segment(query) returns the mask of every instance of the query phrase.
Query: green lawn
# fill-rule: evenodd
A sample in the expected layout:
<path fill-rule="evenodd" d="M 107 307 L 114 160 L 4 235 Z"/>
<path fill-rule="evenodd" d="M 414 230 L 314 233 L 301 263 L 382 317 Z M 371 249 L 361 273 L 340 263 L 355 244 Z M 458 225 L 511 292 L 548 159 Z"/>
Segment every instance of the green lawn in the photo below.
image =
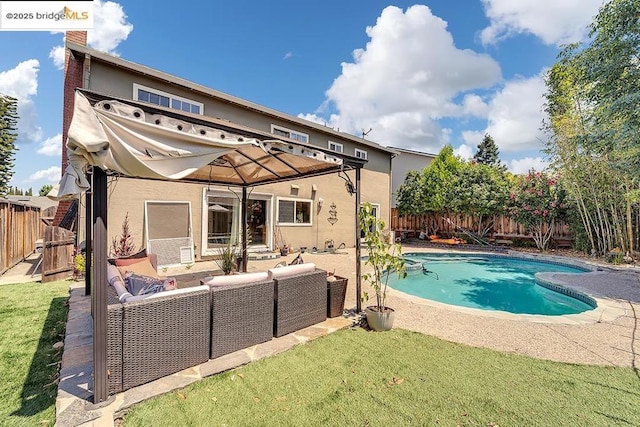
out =
<path fill-rule="evenodd" d="M 179 391 L 144 402 L 132 408 L 124 418 L 125 426 L 288 426 L 404 426 L 408 425 L 473 426 L 640 426 L 640 377 L 633 369 L 583 366 L 544 361 L 451 343 L 427 336 L 400 330 L 380 334 L 357 329 L 342 331 L 295 348 L 281 355 L 256 362 L 231 372 L 208 378 Z"/>
<path fill-rule="evenodd" d="M 67 306 L 69 282 L 62 281 L 47 284 L 31 283 L 0 286 L 0 403 L 0 426 L 53 426 L 55 421 L 55 400 L 57 392 L 56 378 L 61 354 L 53 349 L 53 344 L 63 338 L 67 315 Z"/>

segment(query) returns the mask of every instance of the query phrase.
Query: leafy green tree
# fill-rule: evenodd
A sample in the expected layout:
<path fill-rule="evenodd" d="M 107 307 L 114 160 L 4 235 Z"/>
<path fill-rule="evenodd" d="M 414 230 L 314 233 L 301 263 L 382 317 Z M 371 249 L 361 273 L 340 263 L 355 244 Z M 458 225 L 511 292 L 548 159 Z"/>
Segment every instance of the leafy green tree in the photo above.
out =
<path fill-rule="evenodd" d="M 474 230 L 480 237 L 484 237 L 493 227 L 495 216 L 503 213 L 509 193 L 509 185 L 503 173 L 495 167 L 479 163 L 468 163 L 459 169 L 452 191 L 450 205 L 455 212 L 467 215 L 473 218 Z"/>
<path fill-rule="evenodd" d="M 426 212 L 426 206 L 424 180 L 423 173 L 418 171 L 409 171 L 405 177 L 404 181 L 399 187 L 396 194 L 396 205 L 400 215 L 420 215 Z"/>
<path fill-rule="evenodd" d="M 504 171 L 506 170 L 506 166 L 502 165 L 502 164 L 499 158 L 499 151 L 497 146 L 493 138 L 488 133 L 484 135 L 482 140 L 477 147 L 477 151 L 473 158 L 477 163 L 483 164 L 488 166 L 492 166 Z"/>
<path fill-rule="evenodd" d="M 462 160 L 455 155 L 451 145 L 446 145 L 431 163 L 420 172 L 412 171 L 408 173 L 397 194 L 397 206 L 401 215 L 420 215 L 439 212 L 449 213 L 450 209 L 450 200 L 452 196 L 453 185 L 459 169 L 463 166 Z M 425 230 L 435 234 L 439 228 L 437 222 L 432 218 L 422 225 Z"/>
<path fill-rule="evenodd" d="M 453 147 L 447 144 L 436 157 L 433 161 L 424 171 L 424 176 L 423 180 L 427 210 L 438 212 L 441 211 L 448 211 L 450 208 L 450 200 L 452 195 L 455 178 L 463 166 L 462 160 L 458 157 L 454 155 Z"/>
<path fill-rule="evenodd" d="M 28 196 L 33 196 L 33 190 L 31 186 L 26 192 L 25 195 Z"/>
<path fill-rule="evenodd" d="M 12 187 L 9 187 L 8 195 L 17 195 L 19 196 L 24 195 L 24 191 L 19 188 L 16 186 Z"/>
<path fill-rule="evenodd" d="M 18 119 L 17 110 L 17 99 L 12 97 L 0 94 L 0 196 L 6 195 L 9 190 L 9 183 L 14 174 L 13 167 L 14 169 L 15 152 L 18 150 L 14 143 L 17 138 L 17 123 Z"/>
<path fill-rule="evenodd" d="M 549 117 L 546 127 L 549 132 L 548 153 L 579 213 L 575 218 L 581 222 L 573 228 L 584 230 L 592 250 L 602 254 L 617 246 L 631 253 L 637 246 L 640 223 L 637 219 L 640 214 L 640 151 L 637 143 L 640 126 L 640 69 L 637 64 L 640 50 L 640 0 L 611 0 L 603 5 L 591 26 L 590 39 L 586 45 L 575 44 L 567 46 L 547 75 L 546 111 Z"/>
<path fill-rule="evenodd" d="M 509 195 L 507 206 L 508 215 L 524 226 L 532 235 L 538 249 L 545 251 L 554 232 L 557 221 L 565 218 L 567 211 L 566 193 L 556 178 L 542 172 L 530 171 L 528 175 L 519 178 Z"/>
<path fill-rule="evenodd" d="M 50 192 L 53 187 L 51 184 L 44 184 L 39 191 L 39 196 L 45 196 Z"/>

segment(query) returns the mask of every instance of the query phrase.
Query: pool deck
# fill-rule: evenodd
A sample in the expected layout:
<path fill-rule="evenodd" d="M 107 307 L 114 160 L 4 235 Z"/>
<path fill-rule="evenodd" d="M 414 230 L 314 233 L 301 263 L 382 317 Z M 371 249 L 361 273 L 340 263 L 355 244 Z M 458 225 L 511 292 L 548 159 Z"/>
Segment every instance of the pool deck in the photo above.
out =
<path fill-rule="evenodd" d="M 388 293 L 387 305 L 396 309 L 395 327 L 435 336 L 450 341 L 478 347 L 482 347 L 549 360 L 572 363 L 631 367 L 640 368 L 640 270 L 631 267 L 615 270 L 589 262 L 595 268 L 601 267 L 605 271 L 597 271 L 578 276 L 559 274 L 558 280 L 594 298 L 599 305 L 596 309 L 580 314 L 556 316 L 525 315 L 452 306 L 408 295 L 391 289 Z M 303 254 L 304 260 L 349 279 L 345 307 L 355 307 L 355 250 L 347 249 L 345 254 Z M 260 271 L 274 266 L 280 260 L 250 261 L 249 271 Z M 444 252 L 418 246 L 403 245 L 403 252 Z M 514 253 L 519 256 L 546 259 L 545 255 Z M 551 256 L 547 259 L 564 262 L 569 259 Z M 372 295 L 371 289 L 364 281 L 361 288 Z M 295 255 L 289 255 L 285 259 L 290 262 Z M 374 303 L 372 298 L 368 303 L 363 303 L 363 307 Z"/>

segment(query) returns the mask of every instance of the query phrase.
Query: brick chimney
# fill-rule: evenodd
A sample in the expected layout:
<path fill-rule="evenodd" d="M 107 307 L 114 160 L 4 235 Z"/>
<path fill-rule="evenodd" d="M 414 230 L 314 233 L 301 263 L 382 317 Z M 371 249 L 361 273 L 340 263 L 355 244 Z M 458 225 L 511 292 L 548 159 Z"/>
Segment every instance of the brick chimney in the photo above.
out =
<path fill-rule="evenodd" d="M 63 84 L 63 118 L 62 141 L 62 156 L 61 161 L 62 173 L 63 175 L 67 165 L 67 154 L 66 143 L 68 131 L 73 114 L 75 88 L 83 88 L 83 70 L 84 58 L 72 55 L 70 50 L 65 47 L 64 83 Z M 67 41 L 86 46 L 87 42 L 87 31 L 66 31 L 66 38 Z M 71 203 L 70 201 L 60 201 L 56 213 L 53 224 L 58 226 L 68 210 Z"/>

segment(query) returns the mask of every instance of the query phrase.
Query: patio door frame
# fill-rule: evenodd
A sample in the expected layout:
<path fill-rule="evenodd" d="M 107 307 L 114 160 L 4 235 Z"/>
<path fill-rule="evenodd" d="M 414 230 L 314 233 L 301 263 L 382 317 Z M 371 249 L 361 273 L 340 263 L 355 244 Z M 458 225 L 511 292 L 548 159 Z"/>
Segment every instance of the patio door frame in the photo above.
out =
<path fill-rule="evenodd" d="M 238 233 L 236 237 L 239 247 L 241 240 L 242 232 L 241 219 L 242 211 L 241 207 L 242 201 L 241 194 L 223 187 L 211 187 L 203 187 L 202 204 L 201 237 L 201 256 L 212 256 L 217 254 L 215 249 L 208 249 L 208 196 L 218 197 L 237 198 L 238 202 L 238 210 L 234 214 L 234 221 L 238 221 Z M 273 245 L 274 195 L 270 193 L 261 193 L 250 192 L 247 197 L 248 200 L 263 200 L 267 202 L 265 217 L 266 237 L 266 244 L 254 245 L 248 245 L 247 252 L 255 252 L 273 249 Z"/>

